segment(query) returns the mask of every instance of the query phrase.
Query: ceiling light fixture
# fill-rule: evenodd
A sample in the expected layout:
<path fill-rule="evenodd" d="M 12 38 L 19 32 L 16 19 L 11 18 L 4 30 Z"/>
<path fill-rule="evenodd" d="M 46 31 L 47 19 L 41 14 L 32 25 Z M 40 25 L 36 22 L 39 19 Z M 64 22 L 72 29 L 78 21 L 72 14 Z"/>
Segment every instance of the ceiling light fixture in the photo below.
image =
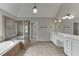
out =
<path fill-rule="evenodd" d="M 33 8 L 33 13 L 36 14 L 38 10 L 36 6 L 36 2 L 35 5 Z"/>

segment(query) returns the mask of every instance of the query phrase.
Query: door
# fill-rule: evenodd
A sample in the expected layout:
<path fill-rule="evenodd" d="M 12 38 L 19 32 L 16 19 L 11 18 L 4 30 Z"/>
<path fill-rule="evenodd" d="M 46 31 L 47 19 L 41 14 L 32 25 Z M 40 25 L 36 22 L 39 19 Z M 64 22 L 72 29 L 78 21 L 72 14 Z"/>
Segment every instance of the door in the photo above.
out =
<path fill-rule="evenodd" d="M 78 35 L 78 23 L 74 23 L 74 28 L 73 26 L 74 30 L 74 35 Z"/>
<path fill-rule="evenodd" d="M 31 22 L 31 40 L 37 40 L 38 38 L 38 23 L 36 22 Z"/>

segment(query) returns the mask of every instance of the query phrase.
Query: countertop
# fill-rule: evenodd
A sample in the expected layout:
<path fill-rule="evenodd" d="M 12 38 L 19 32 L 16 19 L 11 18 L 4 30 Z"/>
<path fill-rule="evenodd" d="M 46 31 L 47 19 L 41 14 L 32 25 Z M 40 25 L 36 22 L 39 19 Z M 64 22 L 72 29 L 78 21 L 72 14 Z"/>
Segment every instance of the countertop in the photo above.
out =
<path fill-rule="evenodd" d="M 69 34 L 57 32 L 52 32 L 49 34 L 55 34 L 59 36 L 72 39 L 79 40 L 79 36 L 77 35 Z"/>

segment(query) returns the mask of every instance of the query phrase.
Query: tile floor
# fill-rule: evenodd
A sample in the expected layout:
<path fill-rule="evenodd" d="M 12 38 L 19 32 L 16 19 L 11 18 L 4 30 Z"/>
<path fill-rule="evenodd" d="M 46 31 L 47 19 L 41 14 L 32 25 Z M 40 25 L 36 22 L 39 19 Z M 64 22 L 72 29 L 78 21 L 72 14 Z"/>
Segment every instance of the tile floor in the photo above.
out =
<path fill-rule="evenodd" d="M 27 48 L 29 49 L 23 50 L 17 55 L 20 56 L 66 56 L 63 50 L 65 49 L 57 47 L 51 42 L 33 42 L 35 43 L 31 43 L 29 47 Z"/>

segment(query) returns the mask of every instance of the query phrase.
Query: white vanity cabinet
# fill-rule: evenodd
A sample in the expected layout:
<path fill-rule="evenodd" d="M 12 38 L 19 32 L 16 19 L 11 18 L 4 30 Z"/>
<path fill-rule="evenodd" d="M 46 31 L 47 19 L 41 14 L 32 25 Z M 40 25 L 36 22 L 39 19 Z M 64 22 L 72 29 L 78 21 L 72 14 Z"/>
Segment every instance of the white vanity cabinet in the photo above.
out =
<path fill-rule="evenodd" d="M 78 38 L 74 36 L 69 37 L 65 36 L 63 36 L 64 38 L 64 51 L 66 55 L 71 56 L 79 56 L 79 39 L 78 41 L 79 38 Z"/>
<path fill-rule="evenodd" d="M 55 45 L 59 47 L 63 47 L 63 41 L 62 43 L 63 39 L 63 38 L 58 35 L 59 34 L 51 33 L 50 38 L 50 39 Z"/>
<path fill-rule="evenodd" d="M 64 44 L 64 51 L 66 55 L 71 56 L 79 56 L 79 42 L 78 38 L 74 38 L 73 36 L 73 38 L 69 38 L 65 37 Z"/>
<path fill-rule="evenodd" d="M 78 39 L 74 39 L 73 41 L 72 39 L 72 56 L 79 56 L 79 40 Z"/>
<path fill-rule="evenodd" d="M 58 47 L 64 47 L 64 53 L 69 56 L 79 56 L 79 36 L 71 35 L 66 34 L 62 33 L 51 33 L 50 38 L 51 41 Z"/>
<path fill-rule="evenodd" d="M 66 55 L 71 56 L 72 52 L 72 43 L 71 39 L 67 38 L 65 38 L 64 41 L 64 50 L 65 54 L 68 54 Z"/>
<path fill-rule="evenodd" d="M 51 32 L 50 36 L 50 40 L 56 45 L 56 34 L 52 34 Z"/>

